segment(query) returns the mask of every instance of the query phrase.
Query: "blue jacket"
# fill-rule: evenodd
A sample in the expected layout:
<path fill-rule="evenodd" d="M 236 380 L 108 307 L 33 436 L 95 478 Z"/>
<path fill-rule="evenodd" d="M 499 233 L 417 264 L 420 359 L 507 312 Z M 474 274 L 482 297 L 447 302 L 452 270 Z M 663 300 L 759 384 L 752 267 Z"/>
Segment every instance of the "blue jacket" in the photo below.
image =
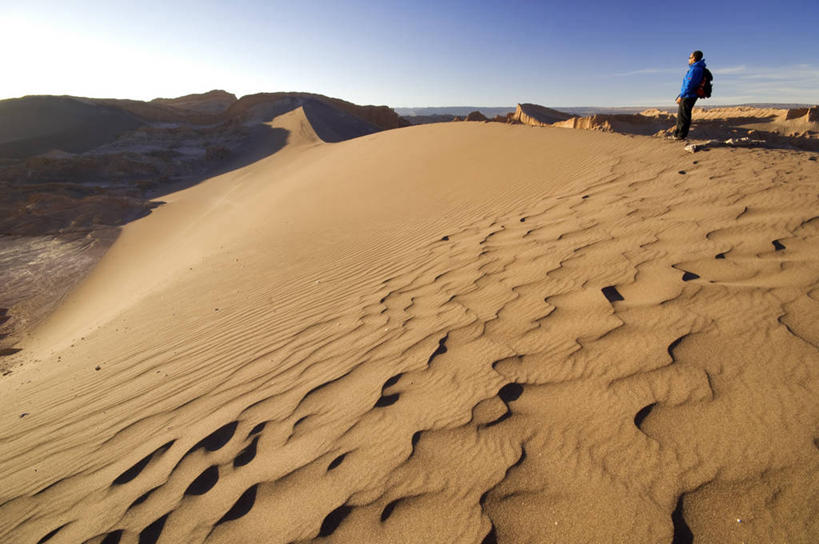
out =
<path fill-rule="evenodd" d="M 694 62 L 690 67 L 683 80 L 680 95 L 681 98 L 696 98 L 697 94 L 696 90 L 702 81 L 706 66 L 704 59 Z"/>

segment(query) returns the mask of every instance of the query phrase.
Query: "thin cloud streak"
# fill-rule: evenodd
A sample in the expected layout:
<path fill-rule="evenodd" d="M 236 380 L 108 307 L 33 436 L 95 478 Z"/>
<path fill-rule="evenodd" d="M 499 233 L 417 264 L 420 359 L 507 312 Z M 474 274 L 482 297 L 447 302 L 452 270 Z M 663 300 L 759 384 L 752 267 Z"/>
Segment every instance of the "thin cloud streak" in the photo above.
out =
<path fill-rule="evenodd" d="M 666 74 L 685 74 L 687 67 L 672 68 L 645 68 L 632 71 L 614 73 L 613 76 L 617 77 L 621 77 L 639 75 Z M 738 66 L 719 68 L 709 69 L 716 74 L 737 74 L 747 72 L 747 65 L 740 65 Z"/>
<path fill-rule="evenodd" d="M 740 65 L 740 66 L 721 68 L 716 68 L 711 71 L 715 74 L 723 75 L 730 74 L 735 74 L 746 73 L 747 69 L 746 65 Z"/>
<path fill-rule="evenodd" d="M 724 67 L 709 66 L 715 77 L 713 103 L 730 104 L 737 103 L 819 103 L 819 66 L 811 64 L 799 64 L 779 66 L 751 66 L 744 64 Z M 677 88 L 687 67 L 671 68 L 654 67 L 613 74 L 611 77 L 642 76 L 641 80 L 647 88 L 652 81 L 658 83 L 661 78 L 664 84 Z M 659 103 L 664 102 L 648 99 L 627 100 L 632 105 Z M 678 76 L 669 79 L 668 74 Z"/>
<path fill-rule="evenodd" d="M 676 68 L 646 68 L 633 71 L 617 73 L 613 74 L 613 76 L 620 77 L 639 75 L 662 74 L 671 74 L 680 72 L 680 69 Z"/>
<path fill-rule="evenodd" d="M 804 64 L 778 67 L 754 67 L 753 71 L 746 71 L 726 74 L 721 78 L 715 77 L 715 90 L 722 94 L 737 96 L 739 95 L 751 97 L 753 102 L 782 102 L 819 103 L 819 67 Z"/>
<path fill-rule="evenodd" d="M 819 67 L 804 65 L 799 65 L 775 67 L 765 67 L 761 66 L 757 67 L 751 72 L 746 65 L 742 65 L 720 68 L 708 67 L 714 74 L 727 75 L 737 75 L 748 78 L 769 79 L 785 79 L 805 77 L 815 77 L 819 78 Z M 645 68 L 632 71 L 614 73 L 612 76 L 620 77 L 638 75 L 667 74 L 685 73 L 687 67 L 681 67 L 677 68 Z"/>
<path fill-rule="evenodd" d="M 762 71 L 740 75 L 738 79 L 747 80 L 778 81 L 801 81 L 810 82 L 816 85 L 819 81 L 819 69 L 808 68 L 802 69 L 784 69 L 780 71 Z"/>

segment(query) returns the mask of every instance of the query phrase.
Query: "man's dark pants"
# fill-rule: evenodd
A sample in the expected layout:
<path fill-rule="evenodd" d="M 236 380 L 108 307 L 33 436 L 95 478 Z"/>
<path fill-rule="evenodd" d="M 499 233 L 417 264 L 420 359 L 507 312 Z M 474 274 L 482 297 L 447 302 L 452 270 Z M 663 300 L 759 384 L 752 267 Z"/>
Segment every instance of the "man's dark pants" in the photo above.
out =
<path fill-rule="evenodd" d="M 697 100 L 697 96 L 692 98 L 683 98 L 680 100 L 677 117 L 677 124 L 674 133 L 674 137 L 682 139 L 687 137 L 692 119 L 692 110 L 694 105 Z"/>

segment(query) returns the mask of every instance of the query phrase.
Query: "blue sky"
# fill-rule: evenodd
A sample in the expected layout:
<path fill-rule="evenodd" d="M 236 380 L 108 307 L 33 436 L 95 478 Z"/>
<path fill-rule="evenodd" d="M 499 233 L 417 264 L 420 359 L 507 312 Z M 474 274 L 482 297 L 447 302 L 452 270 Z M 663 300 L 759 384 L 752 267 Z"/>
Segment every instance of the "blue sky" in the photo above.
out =
<path fill-rule="evenodd" d="M 460 2 L 438 1 L 210 1 L 95 1 L 0 0 L 0 44 L 4 67 L 0 85 L 0 99 L 36 93 L 143 99 L 174 96 L 220 88 L 241 95 L 265 91 L 310 91 L 368 104 L 386 104 L 394 107 L 463 105 L 502 106 L 531 101 L 548 106 L 595 106 L 670 105 L 677 94 L 691 49 L 701 49 L 715 77 L 714 104 L 757 102 L 819 102 L 819 1 L 798 0 L 690 3 L 633 1 Z"/>

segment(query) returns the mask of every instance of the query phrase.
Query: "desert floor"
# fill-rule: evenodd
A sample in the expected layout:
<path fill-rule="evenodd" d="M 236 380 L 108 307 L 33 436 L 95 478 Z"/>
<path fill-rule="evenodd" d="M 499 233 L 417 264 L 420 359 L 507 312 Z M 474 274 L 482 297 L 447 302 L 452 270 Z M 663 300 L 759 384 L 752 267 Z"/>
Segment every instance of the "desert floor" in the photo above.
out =
<path fill-rule="evenodd" d="M 288 131 L 288 145 L 269 157 L 169 196 L 150 215 L 128 225 L 91 274 L 10 359 L 14 371 L 0 380 L 0 543 L 99 543 L 479 542 L 595 542 L 664 543 L 817 542 L 819 538 L 819 166 L 813 153 L 789 150 L 717 148 L 694 154 L 661 138 L 485 123 L 434 124 L 387 131 L 339 143 L 322 143 L 301 108 L 275 119 L 271 126 Z"/>

